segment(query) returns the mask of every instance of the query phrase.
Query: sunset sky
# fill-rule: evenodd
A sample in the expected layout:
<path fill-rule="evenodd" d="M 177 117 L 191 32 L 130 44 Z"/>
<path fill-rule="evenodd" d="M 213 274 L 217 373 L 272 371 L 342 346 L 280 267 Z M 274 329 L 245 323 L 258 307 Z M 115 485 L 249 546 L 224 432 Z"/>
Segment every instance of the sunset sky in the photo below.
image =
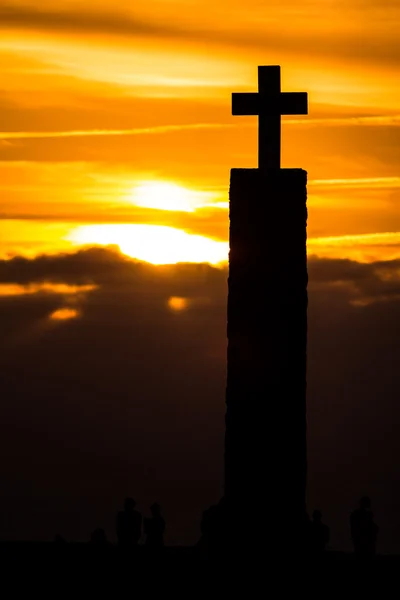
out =
<path fill-rule="evenodd" d="M 399 256 L 400 234 L 399 115 L 400 81 L 398 76 L 400 55 L 398 39 L 400 7 L 396 0 L 305 0 L 300 7 L 297 0 L 259 1 L 151 0 L 120 9 L 109 0 L 84 5 L 80 2 L 44 0 L 19 1 L 0 2 L 0 118 L 1 254 L 6 255 L 53 252 L 83 243 L 123 244 L 127 253 L 149 261 L 203 260 L 213 262 L 226 258 L 228 233 L 227 196 L 230 167 L 256 167 L 256 118 L 231 116 L 231 91 L 256 91 L 258 64 L 281 64 L 283 90 L 309 92 L 309 117 L 284 117 L 282 165 L 286 167 L 302 167 L 309 172 L 309 250 L 321 256 L 354 256 L 362 260 Z M 153 248 L 163 240 L 157 226 L 165 226 L 207 238 L 193 255 L 189 238 L 167 230 L 176 252 L 162 260 Z M 125 224 L 136 225 L 127 231 Z"/>
<path fill-rule="evenodd" d="M 385 549 L 400 552 L 400 487 L 398 481 L 399 431 L 400 275 L 400 3 L 396 0 L 219 0 L 138 0 L 134 2 L 43 0 L 0 0 L 0 359 L 2 405 L 0 419 L 0 539 L 51 539 L 58 530 L 71 539 L 86 539 L 95 527 L 104 526 L 112 539 L 115 513 L 127 492 L 136 498 L 143 513 L 155 499 L 165 507 L 168 542 L 185 543 L 197 540 L 201 511 L 221 497 L 226 375 L 226 313 L 228 234 L 228 192 L 230 168 L 257 166 L 257 118 L 231 116 L 231 93 L 257 90 L 257 65 L 280 64 L 283 91 L 306 91 L 309 95 L 309 116 L 282 118 L 282 166 L 302 168 L 308 171 L 309 337 L 308 362 L 309 508 L 321 508 L 332 527 L 333 548 L 349 547 L 347 516 L 363 492 L 372 495 Z"/>

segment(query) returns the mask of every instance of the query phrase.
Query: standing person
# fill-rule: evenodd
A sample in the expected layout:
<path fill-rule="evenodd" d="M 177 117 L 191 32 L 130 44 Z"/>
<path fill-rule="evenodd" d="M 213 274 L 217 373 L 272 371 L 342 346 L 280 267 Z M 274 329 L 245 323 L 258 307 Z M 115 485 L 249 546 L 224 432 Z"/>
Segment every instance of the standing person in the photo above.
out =
<path fill-rule="evenodd" d="M 314 510 L 311 521 L 309 530 L 310 532 L 310 546 L 311 552 L 315 555 L 321 554 L 325 551 L 330 538 L 330 531 L 328 526 L 322 522 L 322 513 L 318 510 Z"/>
<path fill-rule="evenodd" d="M 142 535 L 142 516 L 139 511 L 135 510 L 136 502 L 131 498 L 126 498 L 123 511 L 118 512 L 116 522 L 116 526 L 118 543 L 120 547 L 126 549 L 137 545 Z"/>
<path fill-rule="evenodd" d="M 161 514 L 161 507 L 158 503 L 154 503 L 150 508 L 151 514 L 152 514 L 151 518 L 145 520 L 144 526 L 144 530 L 146 535 L 146 545 L 153 547 L 162 547 L 164 544 L 164 535 L 166 524 L 164 519 Z"/>
<path fill-rule="evenodd" d="M 350 516 L 350 521 L 351 533 L 355 554 L 360 557 L 373 557 L 376 553 L 376 546 L 378 531 L 378 526 L 374 523 L 373 514 L 371 510 L 371 501 L 369 497 L 365 496 L 361 498 L 359 508 L 353 511 Z"/>

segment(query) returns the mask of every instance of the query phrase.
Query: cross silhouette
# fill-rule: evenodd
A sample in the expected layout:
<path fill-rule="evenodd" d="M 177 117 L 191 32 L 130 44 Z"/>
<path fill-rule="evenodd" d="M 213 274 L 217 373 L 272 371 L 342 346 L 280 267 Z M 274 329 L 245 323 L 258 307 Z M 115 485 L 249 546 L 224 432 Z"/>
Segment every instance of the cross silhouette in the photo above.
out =
<path fill-rule="evenodd" d="M 232 93 L 232 115 L 259 115 L 259 153 L 258 160 L 259 168 L 269 168 L 280 169 L 281 149 L 281 115 L 308 114 L 308 102 L 307 93 L 281 93 L 281 70 L 280 66 L 258 66 L 258 93 Z"/>

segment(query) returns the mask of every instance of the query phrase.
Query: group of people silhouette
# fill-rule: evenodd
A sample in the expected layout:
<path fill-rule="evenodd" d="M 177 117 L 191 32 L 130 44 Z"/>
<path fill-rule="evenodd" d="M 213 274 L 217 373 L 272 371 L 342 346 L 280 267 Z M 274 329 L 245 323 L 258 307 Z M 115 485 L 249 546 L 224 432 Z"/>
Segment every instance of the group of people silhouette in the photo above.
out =
<path fill-rule="evenodd" d="M 151 517 L 143 519 L 142 515 L 136 508 L 136 501 L 128 496 L 125 500 L 123 510 L 118 512 L 116 518 L 116 530 L 118 545 L 122 550 L 128 550 L 138 546 L 144 536 L 144 545 L 153 548 L 160 548 L 164 546 L 164 536 L 166 524 L 161 512 L 160 504 L 155 503 L 150 507 Z M 365 495 L 359 502 L 359 507 L 350 514 L 350 529 L 355 555 L 361 557 L 373 557 L 376 553 L 377 540 L 379 529 L 375 522 L 371 507 L 371 499 Z M 198 547 L 208 551 L 219 550 L 226 545 L 230 533 L 231 525 L 226 508 L 226 501 L 224 497 L 216 504 L 204 511 L 201 522 L 201 536 Z M 320 510 L 314 510 L 311 518 L 306 513 L 304 536 L 306 553 L 313 556 L 322 555 L 327 550 L 330 539 L 330 528 L 322 521 L 322 514 Z M 90 541 L 98 546 L 109 544 L 104 529 L 98 528 L 92 533 Z M 54 541 L 59 542 L 64 540 L 60 536 L 56 536 Z"/>
<path fill-rule="evenodd" d="M 152 517 L 143 520 L 141 513 L 136 508 L 136 502 L 131 498 L 126 498 L 123 511 L 118 512 L 116 522 L 116 528 L 118 543 L 121 548 L 128 548 L 138 544 L 142 536 L 142 525 L 145 536 L 145 544 L 152 547 L 162 547 L 164 544 L 164 534 L 166 526 L 165 520 L 161 514 L 161 506 L 157 503 L 152 504 L 150 508 Z"/>
<path fill-rule="evenodd" d="M 350 531 L 355 554 L 359 557 L 373 557 L 376 553 L 377 538 L 379 529 L 375 522 L 371 508 L 371 501 L 369 497 L 365 496 L 360 499 L 359 507 L 350 514 Z M 220 502 L 204 511 L 201 523 L 201 539 L 198 545 L 208 551 L 215 549 L 219 550 L 229 538 L 230 523 L 226 508 L 226 501 L 223 497 Z M 322 555 L 327 550 L 330 539 L 330 528 L 322 521 L 322 512 L 314 509 L 311 520 L 307 513 L 305 514 L 304 547 L 306 554 L 313 556 Z"/>
<path fill-rule="evenodd" d="M 164 535 L 166 524 L 161 512 L 161 506 L 156 502 L 150 507 L 151 517 L 143 519 L 142 515 L 136 508 L 136 501 L 129 497 L 125 499 L 123 510 L 119 511 L 116 517 L 116 530 L 118 545 L 122 550 L 128 550 L 138 545 L 144 534 L 145 538 L 144 544 L 152 548 L 161 548 L 164 544 Z M 90 541 L 94 544 L 99 545 L 103 545 L 108 543 L 106 534 L 103 528 L 97 528 L 91 535 Z"/>

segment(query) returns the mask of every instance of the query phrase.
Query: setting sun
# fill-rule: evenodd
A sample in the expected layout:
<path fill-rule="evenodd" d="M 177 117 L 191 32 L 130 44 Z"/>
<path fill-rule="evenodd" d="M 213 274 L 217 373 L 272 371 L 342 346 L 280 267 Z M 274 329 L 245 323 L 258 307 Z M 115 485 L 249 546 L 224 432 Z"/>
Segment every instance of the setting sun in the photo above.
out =
<path fill-rule="evenodd" d="M 165 210 L 190 213 L 195 211 L 200 208 L 218 208 L 222 205 L 219 199 L 219 194 L 216 192 L 190 189 L 182 186 L 175 183 L 159 181 L 144 181 L 133 188 L 132 192 L 128 196 L 128 200 L 135 206 L 160 210 Z"/>
<path fill-rule="evenodd" d="M 180 262 L 207 263 L 216 265 L 227 261 L 228 253 L 228 242 L 221 242 L 204 236 L 194 235 L 172 227 L 145 225 L 103 225 L 78 226 L 67 238 L 74 244 L 81 245 L 118 245 L 122 253 L 134 258 L 155 264 L 175 264 Z"/>
<path fill-rule="evenodd" d="M 197 209 L 207 206 L 213 205 L 212 200 L 215 196 L 213 192 L 208 192 L 191 190 L 176 184 L 167 182 L 153 182 L 144 182 L 133 189 L 130 199 L 135 206 L 146 208 L 171 211 L 186 212 L 193 212 Z"/>

